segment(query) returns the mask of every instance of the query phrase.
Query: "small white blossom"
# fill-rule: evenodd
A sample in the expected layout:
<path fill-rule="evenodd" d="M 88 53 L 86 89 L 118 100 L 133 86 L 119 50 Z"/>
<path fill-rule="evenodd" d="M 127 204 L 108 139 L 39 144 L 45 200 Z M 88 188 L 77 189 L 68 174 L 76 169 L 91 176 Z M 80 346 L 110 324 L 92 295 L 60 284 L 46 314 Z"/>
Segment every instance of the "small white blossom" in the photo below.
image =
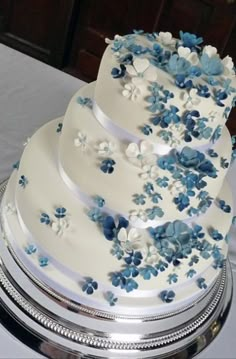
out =
<path fill-rule="evenodd" d="M 197 65 L 197 64 L 199 61 L 197 53 L 192 51 L 188 48 L 187 47 L 179 46 L 177 51 L 179 56 L 184 58 L 188 61 L 193 65 Z"/>
<path fill-rule="evenodd" d="M 206 45 L 205 47 L 204 45 L 203 52 L 204 53 L 210 58 L 218 55 L 217 52 L 217 48 L 214 47 L 210 45 Z"/>
<path fill-rule="evenodd" d="M 130 82 L 124 85 L 124 90 L 122 92 L 123 96 L 127 98 L 130 98 L 132 101 L 136 101 L 141 94 L 141 90 L 139 86 L 132 82 Z"/>
<path fill-rule="evenodd" d="M 178 180 L 178 181 L 173 182 L 169 187 L 170 193 L 174 196 L 178 195 L 180 193 L 185 191 L 185 186 L 181 183 L 182 182 Z"/>
<path fill-rule="evenodd" d="M 16 213 L 16 208 L 14 204 L 9 202 L 9 204 L 8 202 L 5 206 L 5 210 L 7 215 L 12 215 Z"/>
<path fill-rule="evenodd" d="M 127 252 L 131 252 L 131 251 L 136 249 L 140 247 L 141 241 L 141 237 L 139 232 L 136 228 L 132 228 L 128 231 L 127 229 L 123 228 L 121 228 L 117 236 L 118 239 L 122 248 Z"/>
<path fill-rule="evenodd" d="M 129 75 L 133 77 L 133 76 L 138 78 L 138 81 L 135 81 L 136 86 L 138 83 L 139 85 L 143 83 L 141 80 L 155 81 L 157 77 L 157 73 L 155 68 L 152 66 L 147 58 L 137 58 L 133 61 L 133 65 L 126 65 L 126 70 Z"/>
<path fill-rule="evenodd" d="M 189 110 L 193 109 L 194 106 L 198 105 L 201 101 L 198 95 L 197 94 L 197 89 L 193 88 L 188 92 L 190 93 L 185 92 L 183 95 L 183 99 L 185 103 L 185 108 Z"/>
<path fill-rule="evenodd" d="M 146 222 L 147 220 L 147 215 L 145 211 L 141 210 L 133 210 L 129 212 L 131 213 L 130 214 L 129 218 L 131 222 L 134 222 L 138 220 L 143 220 L 141 221 Z"/>
<path fill-rule="evenodd" d="M 53 221 L 51 226 L 53 231 L 59 236 L 62 236 L 67 228 L 69 227 L 69 223 L 68 219 L 64 218 L 61 218 L 55 221 Z"/>
<path fill-rule="evenodd" d="M 87 135 L 86 135 L 80 131 L 78 131 L 77 138 L 74 139 L 74 144 L 77 148 L 78 146 L 82 151 L 86 151 L 86 150 L 88 146 L 87 139 Z"/>
<path fill-rule="evenodd" d="M 147 180 L 149 178 L 155 180 L 158 176 L 158 167 L 155 165 L 144 165 L 142 168 L 143 173 L 140 173 L 140 177 L 145 180 Z"/>
<path fill-rule="evenodd" d="M 146 164 L 150 164 L 155 163 L 156 159 L 156 157 L 153 153 L 153 145 L 150 143 L 146 141 L 142 141 L 139 146 L 135 143 L 130 143 L 125 152 L 128 159 L 131 163 L 140 167 Z"/>
<path fill-rule="evenodd" d="M 143 258 L 144 262 L 145 262 L 150 265 L 157 263 L 160 257 L 158 253 L 157 248 L 154 246 L 152 245 L 147 248 L 143 248 L 141 251 Z"/>
<path fill-rule="evenodd" d="M 104 141 L 100 143 L 94 148 L 96 149 L 99 156 L 103 156 L 103 157 L 107 156 L 111 156 L 114 153 L 115 149 L 115 144 L 109 141 Z"/>
<path fill-rule="evenodd" d="M 159 42 L 165 46 L 174 45 L 175 45 L 176 41 L 172 36 L 173 35 L 169 32 L 159 32 L 159 34 L 157 38 Z"/>
<path fill-rule="evenodd" d="M 226 56 L 222 61 L 222 63 L 224 67 L 224 73 L 222 73 L 226 76 L 232 75 L 231 76 L 235 74 L 234 69 L 234 64 L 232 58 L 230 56 Z"/>

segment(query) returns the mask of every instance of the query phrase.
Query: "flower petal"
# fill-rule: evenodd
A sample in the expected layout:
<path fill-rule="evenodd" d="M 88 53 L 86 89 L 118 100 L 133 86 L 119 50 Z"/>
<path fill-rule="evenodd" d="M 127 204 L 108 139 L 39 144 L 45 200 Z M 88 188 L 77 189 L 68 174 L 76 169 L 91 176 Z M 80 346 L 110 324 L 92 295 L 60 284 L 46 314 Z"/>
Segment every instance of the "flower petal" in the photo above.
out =
<path fill-rule="evenodd" d="M 137 72 L 135 68 L 133 67 L 135 66 L 130 65 L 126 65 L 126 70 L 129 75 L 133 76 L 137 76 Z"/>
<path fill-rule="evenodd" d="M 155 81 L 157 78 L 157 73 L 155 68 L 151 65 L 150 65 L 144 73 L 144 78 L 149 81 Z"/>
<path fill-rule="evenodd" d="M 140 144 L 140 153 L 143 155 L 152 154 L 153 152 L 153 146 L 150 142 L 146 141 L 142 141 Z"/>
<path fill-rule="evenodd" d="M 150 63 L 148 59 L 144 58 L 140 59 L 142 58 L 136 58 L 133 63 L 133 65 L 135 69 L 138 74 L 142 73 L 149 67 Z"/>
<path fill-rule="evenodd" d="M 127 157 L 132 157 L 130 158 L 134 157 L 136 158 L 140 152 L 139 151 L 138 145 L 135 143 L 130 143 L 126 150 L 126 153 Z"/>
<path fill-rule="evenodd" d="M 178 49 L 178 55 L 181 57 L 186 58 L 191 54 L 191 50 L 189 48 L 181 46 L 179 46 Z"/>
<path fill-rule="evenodd" d="M 126 242 L 127 240 L 127 232 L 125 228 L 121 228 L 119 232 L 118 233 L 117 237 L 120 242 Z"/>

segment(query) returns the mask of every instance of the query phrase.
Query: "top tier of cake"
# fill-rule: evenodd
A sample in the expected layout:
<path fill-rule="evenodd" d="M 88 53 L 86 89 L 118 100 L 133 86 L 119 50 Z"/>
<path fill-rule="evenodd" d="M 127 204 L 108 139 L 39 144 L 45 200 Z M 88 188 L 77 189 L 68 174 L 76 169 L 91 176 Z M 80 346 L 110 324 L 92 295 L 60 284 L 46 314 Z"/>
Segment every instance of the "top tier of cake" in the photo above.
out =
<path fill-rule="evenodd" d="M 228 55 L 222 60 L 217 52 L 216 48 L 209 45 L 202 46 L 203 39 L 192 34 L 180 32 L 180 39 L 174 39 L 170 33 L 148 34 L 139 32 L 121 37 L 117 35 L 113 41 L 107 40 L 109 44 L 104 54 L 100 67 L 94 95 L 95 102 L 94 111 L 97 118 L 107 130 L 129 142 L 137 142 L 143 139 L 152 143 L 157 154 L 166 154 L 171 147 L 180 148 L 186 145 L 200 149 L 219 133 L 221 127 L 226 121 L 235 97 L 236 82 L 232 60 Z"/>

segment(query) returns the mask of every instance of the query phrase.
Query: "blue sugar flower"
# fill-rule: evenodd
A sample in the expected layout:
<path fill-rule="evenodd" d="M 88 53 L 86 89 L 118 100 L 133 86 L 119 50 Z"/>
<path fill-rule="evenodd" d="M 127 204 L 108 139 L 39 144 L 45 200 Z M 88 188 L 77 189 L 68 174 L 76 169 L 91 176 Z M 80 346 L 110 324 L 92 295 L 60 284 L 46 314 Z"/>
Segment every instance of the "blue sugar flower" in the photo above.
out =
<path fill-rule="evenodd" d="M 180 57 L 176 54 L 173 54 L 170 58 L 167 65 L 167 70 L 171 75 L 175 76 L 179 74 L 186 75 L 191 65 L 189 61 L 182 57 Z"/>
<path fill-rule="evenodd" d="M 219 200 L 218 202 L 220 209 L 222 209 L 224 212 L 229 213 L 231 212 L 231 208 L 229 204 L 228 206 L 224 200 Z"/>
<path fill-rule="evenodd" d="M 142 128 L 141 126 L 141 131 L 144 135 L 148 136 L 148 135 L 152 134 L 153 130 L 152 130 L 151 126 L 146 124 L 146 126 L 145 124 Z"/>
<path fill-rule="evenodd" d="M 221 75 L 224 69 L 222 62 L 220 58 L 221 57 L 215 56 L 210 57 L 205 53 L 203 53 L 200 58 L 200 60 L 203 72 L 207 75 L 210 76 L 214 76 Z"/>
<path fill-rule="evenodd" d="M 155 228 L 150 227 L 148 230 L 151 237 L 157 242 L 161 241 L 162 239 L 166 237 L 165 232 L 165 226 L 159 226 Z"/>
<path fill-rule="evenodd" d="M 144 205 L 146 203 L 145 198 L 146 200 L 146 196 L 142 194 L 134 194 L 133 197 L 134 197 L 133 202 L 138 205 Z"/>
<path fill-rule="evenodd" d="M 125 262 L 129 265 L 134 264 L 135 266 L 139 266 L 141 264 L 143 257 L 141 253 L 142 252 L 136 251 L 131 251 L 133 252 L 129 253 L 128 257 L 126 257 L 124 258 Z"/>
<path fill-rule="evenodd" d="M 225 107 L 223 114 L 224 118 L 227 120 L 229 116 L 231 108 L 227 106 L 228 107 Z"/>
<path fill-rule="evenodd" d="M 226 95 L 231 95 L 231 94 L 236 92 L 236 88 L 230 86 L 232 82 L 232 80 L 228 78 L 229 79 L 224 80 L 222 85 L 224 89 L 224 91 L 228 94 Z"/>
<path fill-rule="evenodd" d="M 177 246 L 182 246 L 187 245 L 191 237 L 191 229 L 183 222 L 179 220 L 175 220 L 177 221 L 171 222 L 169 223 L 166 228 L 166 236 L 169 242 L 174 243 L 179 245 Z"/>
<path fill-rule="evenodd" d="M 188 196 L 183 193 L 180 193 L 177 198 L 176 196 L 174 199 L 174 202 L 177 206 L 178 210 L 181 212 L 186 208 L 189 206 L 190 202 Z"/>
<path fill-rule="evenodd" d="M 235 215 L 232 219 L 232 224 L 235 225 L 236 225 L 236 217 Z"/>
<path fill-rule="evenodd" d="M 194 49 L 195 48 L 203 42 L 203 38 L 202 37 L 198 37 L 194 34 L 187 32 L 180 31 L 179 34 L 182 44 L 182 46 L 190 48 L 190 49 Z"/>
<path fill-rule="evenodd" d="M 223 169 L 227 169 L 229 167 L 229 163 L 226 158 L 221 157 L 220 162 L 220 164 Z"/>
<path fill-rule="evenodd" d="M 204 240 L 200 243 L 198 243 L 197 248 L 200 252 L 201 257 L 205 259 L 206 259 L 210 258 L 211 254 L 212 246 L 208 241 Z"/>
<path fill-rule="evenodd" d="M 169 178 L 165 176 L 162 178 L 160 177 L 156 179 L 156 183 L 159 187 L 163 188 L 168 187 L 168 184 Z"/>
<path fill-rule="evenodd" d="M 111 174 L 114 170 L 114 166 L 116 163 L 114 160 L 109 158 L 110 159 L 106 159 L 101 162 L 100 169 L 105 173 Z"/>
<path fill-rule="evenodd" d="M 155 43 L 153 46 L 152 53 L 154 56 L 158 56 L 162 54 L 163 50 L 163 49 L 160 45 L 159 43 Z"/>
<path fill-rule="evenodd" d="M 202 71 L 200 67 L 196 66 L 191 66 L 188 70 L 188 72 L 187 73 L 190 78 L 199 77 L 202 75 Z"/>
<path fill-rule="evenodd" d="M 173 290 L 165 290 L 161 292 L 159 296 L 160 296 L 160 297 L 163 302 L 170 303 L 174 300 L 175 296 L 175 294 Z"/>
<path fill-rule="evenodd" d="M 49 225 L 51 221 L 49 215 L 45 213 L 42 213 L 40 218 L 40 222 L 45 224 L 48 225 Z"/>
<path fill-rule="evenodd" d="M 223 239 L 223 235 L 217 230 L 212 228 L 209 230 L 209 234 L 211 237 L 212 238 L 217 241 L 221 240 Z"/>
<path fill-rule="evenodd" d="M 85 292 L 86 292 L 86 294 L 90 295 L 94 293 L 94 291 L 98 289 L 98 283 L 94 280 L 91 278 L 86 278 L 85 281 L 82 286 L 82 291 Z"/>
<path fill-rule="evenodd" d="M 124 254 L 124 252 L 120 245 L 117 243 L 113 243 L 113 246 L 111 250 L 111 254 L 117 258 L 119 260 L 123 258 Z"/>
<path fill-rule="evenodd" d="M 100 196 L 95 196 L 94 199 L 95 205 L 96 203 L 98 207 L 101 208 L 105 205 L 105 201 L 104 198 L 103 198 Z"/>
<path fill-rule="evenodd" d="M 139 269 L 134 265 L 127 265 L 125 269 L 121 272 L 124 277 L 126 278 L 133 277 L 137 277 L 139 274 Z"/>
<path fill-rule="evenodd" d="M 191 258 L 189 264 L 188 262 L 189 266 L 193 266 L 193 265 L 198 263 L 199 261 L 199 257 L 197 255 L 193 255 Z"/>
<path fill-rule="evenodd" d="M 154 113 L 158 111 L 162 111 L 164 108 L 164 104 L 163 104 L 159 95 L 153 95 L 148 97 L 147 98 L 147 102 L 151 104 L 147 108 L 150 112 Z"/>
<path fill-rule="evenodd" d="M 201 289 L 206 289 L 207 288 L 207 284 L 205 282 L 205 278 L 201 277 L 196 280 L 197 286 Z"/>
<path fill-rule="evenodd" d="M 193 269 L 190 269 L 186 274 L 187 278 L 191 278 L 195 275 L 196 275 L 197 272 Z"/>
<path fill-rule="evenodd" d="M 105 298 L 109 304 L 111 306 L 115 306 L 118 300 L 118 298 L 114 296 L 116 295 L 110 291 L 108 291 L 107 293 L 106 291 Z"/>
<path fill-rule="evenodd" d="M 48 258 L 44 256 L 40 256 L 38 260 L 39 262 L 40 267 L 46 267 L 48 265 L 49 259 Z"/>
<path fill-rule="evenodd" d="M 28 244 L 25 248 L 25 252 L 29 255 L 30 255 L 36 252 L 37 251 L 37 247 L 33 244 Z"/>
<path fill-rule="evenodd" d="M 119 286 L 123 289 L 126 283 L 126 279 L 121 272 L 113 272 L 115 273 L 111 273 L 111 277 L 112 285 L 116 287 L 120 287 Z"/>
<path fill-rule="evenodd" d="M 58 123 L 56 132 L 59 133 L 63 132 L 62 131 L 63 125 L 62 123 Z"/>
<path fill-rule="evenodd" d="M 14 168 L 12 169 L 17 169 L 18 170 L 19 169 L 20 161 L 19 160 L 15 163 L 14 163 L 12 167 Z"/>
<path fill-rule="evenodd" d="M 157 162 L 158 165 L 161 169 L 170 171 L 171 172 L 175 169 L 174 165 L 176 162 L 174 155 L 170 155 L 165 155 L 160 157 Z"/>
<path fill-rule="evenodd" d="M 225 258 L 222 256 L 224 258 L 215 259 L 212 266 L 214 269 L 223 268 L 225 262 Z"/>
<path fill-rule="evenodd" d="M 93 104 L 92 101 L 92 99 L 87 97 L 80 97 L 80 95 L 77 99 L 77 103 L 83 107 L 87 107 L 91 109 Z"/>
<path fill-rule="evenodd" d="M 205 98 L 209 98 L 210 96 L 209 88 L 205 85 L 201 85 L 200 83 L 197 87 L 197 94 L 200 96 Z"/>
<path fill-rule="evenodd" d="M 103 221 L 103 215 L 100 210 L 99 208 L 91 208 L 88 212 L 87 214 L 91 221 L 100 223 Z"/>
<path fill-rule="evenodd" d="M 226 92 L 221 90 L 220 88 L 219 90 L 215 90 L 214 93 L 214 99 L 217 105 L 221 107 L 224 107 L 225 105 L 222 101 L 226 99 L 228 96 Z"/>
<path fill-rule="evenodd" d="M 152 123 L 155 125 L 159 125 L 163 128 L 167 128 L 171 123 L 175 123 L 175 124 L 180 122 L 180 118 L 178 114 L 179 110 L 177 107 L 171 105 L 169 109 L 164 110 L 161 114 L 153 118 L 152 119 Z"/>
<path fill-rule="evenodd" d="M 154 187 L 152 183 L 148 182 L 144 185 L 144 192 L 150 196 L 154 193 Z"/>
<path fill-rule="evenodd" d="M 155 266 L 157 270 L 161 271 L 159 272 L 163 272 L 167 269 L 165 268 L 168 268 L 168 263 L 160 260 Z"/>
<path fill-rule="evenodd" d="M 158 33 L 156 32 L 152 32 L 154 33 L 148 33 L 146 34 L 146 38 L 150 41 L 155 41 L 157 39 Z"/>
<path fill-rule="evenodd" d="M 189 89 L 193 87 L 193 84 L 191 80 L 186 80 L 186 76 L 182 74 L 178 75 L 177 75 L 175 79 L 175 84 L 180 88 L 185 88 Z"/>
<path fill-rule="evenodd" d="M 125 55 L 118 60 L 124 65 L 129 65 L 127 64 L 132 65 L 133 63 L 133 55 L 130 53 L 129 53 Z"/>
<path fill-rule="evenodd" d="M 25 189 L 28 183 L 28 179 L 23 175 L 21 175 L 18 183 L 19 183 L 20 186 Z"/>
<path fill-rule="evenodd" d="M 150 280 L 152 276 L 156 277 L 158 274 L 158 272 L 156 268 L 150 265 L 149 265 L 145 266 L 146 267 L 140 269 L 140 274 L 143 278 L 145 280 Z"/>
<path fill-rule="evenodd" d="M 64 218 L 66 215 L 67 210 L 63 207 L 58 207 L 57 209 L 56 207 L 55 213 L 56 214 L 54 214 L 56 218 L 61 219 L 59 218 Z"/>
<path fill-rule="evenodd" d="M 148 52 L 149 50 L 149 49 L 140 45 L 135 44 L 131 44 L 128 49 L 135 55 L 137 56 L 142 55 Z"/>
<path fill-rule="evenodd" d="M 128 293 L 138 288 L 138 284 L 134 279 L 130 278 L 128 278 L 125 283 L 124 288 L 126 291 Z"/>
<path fill-rule="evenodd" d="M 163 200 L 163 198 L 159 193 L 155 193 L 151 195 L 151 198 L 152 202 L 157 204 L 158 202 L 159 204 L 159 200 Z"/>
<path fill-rule="evenodd" d="M 146 212 L 148 219 L 153 220 L 157 217 L 163 217 L 164 213 L 162 209 L 160 207 L 156 206 L 155 207 L 148 209 L 146 209 Z"/>
<path fill-rule="evenodd" d="M 159 133 L 160 139 L 161 137 L 164 141 L 165 142 L 167 143 L 172 139 L 173 135 L 171 131 L 163 130 L 162 129 Z"/>
<path fill-rule="evenodd" d="M 115 79 L 124 77 L 126 72 L 126 68 L 125 65 L 121 64 L 120 63 L 120 68 L 116 68 L 114 67 L 111 72 L 112 77 Z"/>
<path fill-rule="evenodd" d="M 202 232 L 202 228 L 203 230 L 202 226 L 195 224 L 192 229 L 192 231 L 191 235 L 192 239 L 200 239 L 204 238 L 205 234 L 206 233 Z"/>
<path fill-rule="evenodd" d="M 213 149 L 209 149 L 208 151 L 208 155 L 213 158 L 217 158 L 218 156 L 218 155 Z"/>
<path fill-rule="evenodd" d="M 112 240 L 117 237 L 117 235 L 121 228 L 127 228 L 129 224 L 129 223 L 124 217 L 120 216 L 118 219 L 118 225 L 116 226 L 115 222 L 113 217 L 109 216 L 107 216 L 103 221 L 102 226 L 103 224 L 103 232 L 105 236 L 106 239 L 111 241 Z"/>
<path fill-rule="evenodd" d="M 168 282 L 170 284 L 177 283 L 178 279 L 178 275 L 176 273 L 172 273 L 168 275 L 167 283 Z"/>
<path fill-rule="evenodd" d="M 184 147 L 179 154 L 177 151 L 177 157 L 180 164 L 187 168 L 196 168 L 204 159 L 204 154 L 200 152 L 189 147 Z"/>
<path fill-rule="evenodd" d="M 211 142 L 215 143 L 221 136 L 222 132 L 222 126 L 220 125 L 219 124 L 213 133 L 211 138 Z"/>

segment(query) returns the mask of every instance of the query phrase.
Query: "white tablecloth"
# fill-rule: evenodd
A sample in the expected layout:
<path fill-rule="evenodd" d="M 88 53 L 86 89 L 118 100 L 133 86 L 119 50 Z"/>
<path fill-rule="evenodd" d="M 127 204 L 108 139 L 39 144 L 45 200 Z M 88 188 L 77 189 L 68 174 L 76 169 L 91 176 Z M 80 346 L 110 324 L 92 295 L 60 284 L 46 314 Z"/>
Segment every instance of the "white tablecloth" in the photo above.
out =
<path fill-rule="evenodd" d="M 7 178 L 10 174 L 12 170 L 12 164 L 16 162 L 20 158 L 23 148 L 23 143 L 42 125 L 52 119 L 64 114 L 69 101 L 72 96 L 83 84 L 83 82 L 4 46 L 0 44 L 0 180 Z M 231 358 L 236 358 L 236 346 L 235 342 L 236 322 L 236 294 L 235 292 L 231 312 L 225 326 L 217 338 L 199 357 L 200 359 Z M 39 354 L 35 353 L 15 339 L 0 326 L 0 358 L 39 358 Z M 229 179 L 233 188 L 235 201 L 236 203 L 236 188 L 233 176 L 236 177 L 236 162 L 230 172 Z M 236 230 L 232 239 L 230 251 L 231 258 L 236 262 Z M 234 272 L 234 283 L 236 288 L 236 272 Z"/>

